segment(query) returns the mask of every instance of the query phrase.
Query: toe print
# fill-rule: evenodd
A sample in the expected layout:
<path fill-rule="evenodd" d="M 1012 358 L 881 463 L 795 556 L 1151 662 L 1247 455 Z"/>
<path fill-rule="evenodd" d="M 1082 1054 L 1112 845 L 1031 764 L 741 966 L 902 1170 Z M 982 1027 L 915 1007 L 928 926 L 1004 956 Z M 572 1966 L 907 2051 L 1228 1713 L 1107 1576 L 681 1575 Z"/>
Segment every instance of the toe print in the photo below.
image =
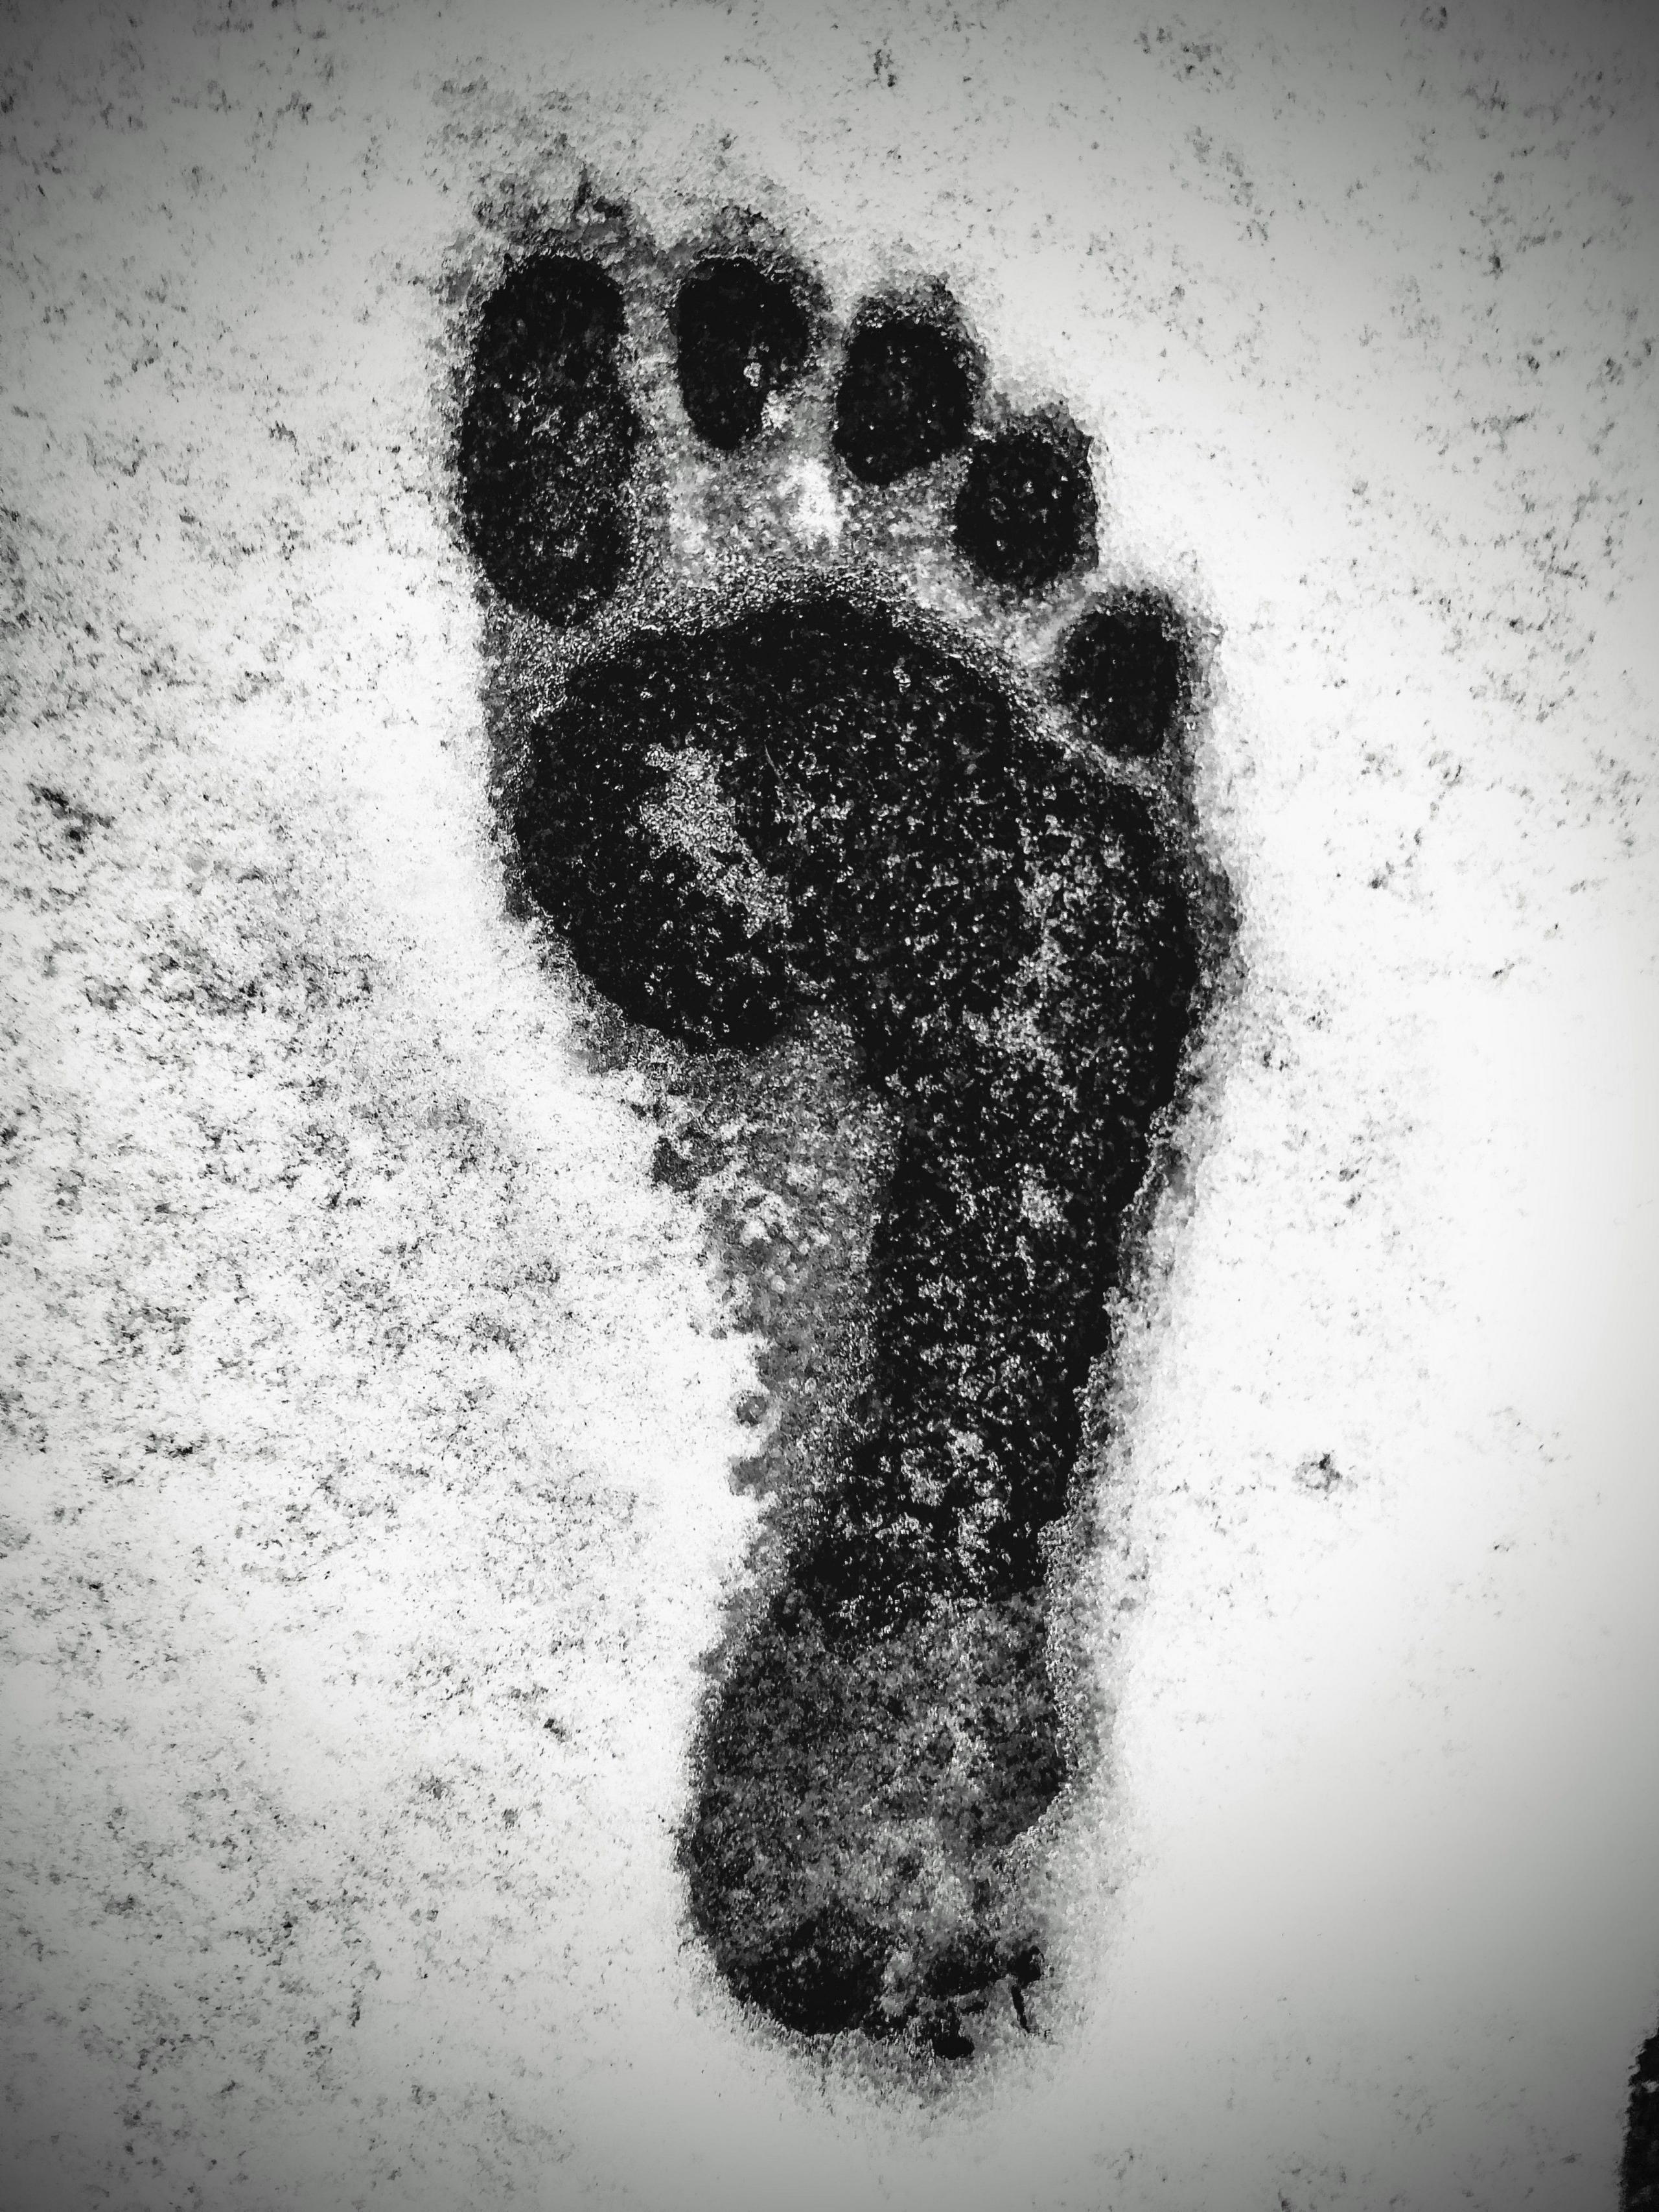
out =
<path fill-rule="evenodd" d="M 943 287 L 857 307 L 838 357 L 830 437 L 848 477 L 881 487 L 940 464 L 966 587 L 998 606 L 1072 592 L 1052 670 L 1039 682 L 962 623 L 922 611 L 894 570 L 855 541 L 830 566 L 774 556 L 711 592 L 690 558 L 661 540 L 634 550 L 628 471 L 651 423 L 672 451 L 679 420 L 718 454 L 762 438 L 769 400 L 811 372 L 821 310 L 812 282 L 782 256 L 707 252 L 678 283 L 635 246 L 609 268 L 558 243 L 508 269 L 478 316 L 458 455 L 467 536 L 498 599 L 489 641 L 509 846 L 522 890 L 619 1021 L 665 1067 L 653 1174 L 699 1203 L 757 1350 L 763 1392 L 755 1454 L 738 1472 L 767 1498 L 769 1531 L 697 1741 L 679 1854 L 693 1920 L 732 1989 L 793 2030 L 908 2035 L 958 2057 L 998 1990 L 1020 2020 L 1042 1947 L 1024 1888 L 1022 1843 L 1060 1790 L 1066 1756 L 1048 1661 L 1044 1534 L 1066 1510 L 1083 1433 L 1080 1406 L 1127 1258 L 1124 1226 L 1179 1079 L 1223 902 L 1196 859 L 1179 742 L 1196 696 L 1193 641 L 1171 603 L 1145 591 L 1080 596 L 1098 529 L 1088 439 L 1058 408 L 981 426 L 982 362 Z M 626 345 L 632 315 L 672 330 L 672 388 Z"/>
<path fill-rule="evenodd" d="M 963 328 L 956 304 L 942 286 L 914 296 L 869 301 L 858 313 L 848 339 L 838 390 L 832 437 L 835 448 L 854 476 L 870 484 L 885 485 L 959 448 L 967 438 L 981 377 L 977 355 Z"/>
<path fill-rule="evenodd" d="M 514 269 L 487 305 L 476 342 L 474 374 L 461 428 L 459 460 L 466 535 L 483 571 L 503 598 L 526 613 L 565 624 L 593 610 L 615 591 L 631 556 L 631 530 L 625 494 L 642 425 L 622 384 L 616 355 L 624 324 L 619 286 L 606 272 L 576 257 L 549 253 Z"/>
<path fill-rule="evenodd" d="M 1097 505 L 1089 463 L 1089 442 L 1066 415 L 1055 410 L 1050 416 L 1026 417 L 980 444 L 973 453 L 954 508 L 954 535 L 959 550 L 987 579 L 1026 593 L 1044 589 L 1065 574 L 1093 562 L 1096 556 Z"/>
<path fill-rule="evenodd" d="M 812 343 L 808 283 L 797 271 L 738 255 L 712 255 L 699 260 L 679 287 L 674 318 L 679 391 L 688 416 L 701 439 L 722 450 L 732 451 L 761 432 L 767 400 L 794 382 L 807 362 Z"/>
<path fill-rule="evenodd" d="M 1060 646 L 1056 681 L 1057 692 L 1085 735 L 1112 754 L 1145 757 L 1156 755 L 1171 731 L 1178 727 L 1191 702 L 1194 681 L 1191 649 L 1175 608 L 1158 592 L 1121 590 L 1103 599 L 1079 619 Z"/>

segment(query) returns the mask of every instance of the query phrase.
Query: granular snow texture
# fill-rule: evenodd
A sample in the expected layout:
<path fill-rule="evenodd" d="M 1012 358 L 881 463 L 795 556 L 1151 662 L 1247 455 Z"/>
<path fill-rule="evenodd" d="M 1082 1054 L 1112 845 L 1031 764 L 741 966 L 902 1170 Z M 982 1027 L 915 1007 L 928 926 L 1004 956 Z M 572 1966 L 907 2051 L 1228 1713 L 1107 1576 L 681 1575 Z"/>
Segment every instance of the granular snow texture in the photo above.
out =
<path fill-rule="evenodd" d="M 1638 10 L 1260 4 L 1161 18 L 1054 0 L 1005 9 L 626 5 L 158 5 L 14 9 L 0 67 L 4 204 L 3 1085 L 0 2201 L 21 2206 L 837 2206 L 1609 2208 L 1616 2197 L 1632 2066 L 1659 2018 L 1653 1362 L 1656 1061 L 1654 36 Z M 1241 985 L 1212 1040 L 1101 1413 L 1097 1534 L 1073 1607 L 1098 1743 L 1057 1837 L 1036 2030 L 927 2080 L 886 2073 L 860 2041 L 793 2043 L 737 2005 L 690 1934 L 675 1851 L 705 1677 L 757 1522 L 736 1486 L 757 1374 L 635 1078 L 595 1054 L 565 969 L 506 902 L 489 807 L 481 612 L 453 492 L 459 289 L 487 208 L 568 204 L 586 170 L 670 243 L 738 204 L 791 240 L 836 315 L 945 282 L 1014 409 L 1090 439 L 1102 574 L 1201 604 L 1217 643 L 1197 800 L 1239 902 Z M 828 470 L 802 465 L 790 513 L 735 504 L 731 538 L 830 543 L 857 522 Z M 955 610 L 950 513 L 906 523 L 919 595 Z M 1037 659 L 1055 641 L 1012 625 L 994 642 Z M 664 484 L 671 532 L 705 511 Z"/>

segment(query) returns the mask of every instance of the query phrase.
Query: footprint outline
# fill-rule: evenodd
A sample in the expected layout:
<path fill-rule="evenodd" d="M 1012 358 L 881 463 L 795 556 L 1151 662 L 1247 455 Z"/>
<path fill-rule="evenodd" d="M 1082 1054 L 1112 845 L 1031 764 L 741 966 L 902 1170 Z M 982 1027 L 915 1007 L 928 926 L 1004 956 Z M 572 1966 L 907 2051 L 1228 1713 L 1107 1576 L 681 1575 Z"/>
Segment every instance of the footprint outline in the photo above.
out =
<path fill-rule="evenodd" d="M 570 222 L 522 243 L 474 318 L 457 451 L 462 532 L 512 627 L 556 635 L 554 679 L 494 653 L 507 757 L 499 802 L 520 891 L 631 1028 L 714 1062 L 763 1059 L 782 1036 L 830 1031 L 887 1119 L 840 1358 L 842 1392 L 797 1374 L 797 1455 L 830 1462 L 773 1504 L 771 1552 L 735 1622 L 692 1749 L 693 1801 L 677 1846 L 693 1920 L 732 1989 L 794 2031 L 908 2036 L 946 2059 L 969 2056 L 991 1991 L 1003 1988 L 1022 2027 L 1043 1944 L 1025 1893 L 1030 1838 L 1064 1787 L 1067 1761 L 1047 1653 L 1045 1542 L 1073 1500 L 1085 1388 L 1103 1353 L 1159 1136 L 1174 1108 L 1230 922 L 1230 893 L 1196 837 L 1184 743 L 1200 708 L 1200 641 L 1170 598 L 1143 585 L 1093 592 L 1053 646 L 1041 678 L 848 556 L 763 554 L 704 592 L 660 591 L 667 568 L 637 462 L 653 441 L 626 353 L 631 306 L 656 289 L 691 436 L 723 465 L 779 447 L 780 399 L 822 368 L 833 326 L 817 281 L 777 237 L 739 214 L 677 258 L 659 255 L 625 215 L 583 193 Z M 945 536 L 984 591 L 1031 605 L 1093 573 L 1100 550 L 1090 441 L 1061 406 L 1015 411 L 991 393 L 984 355 L 938 280 L 870 294 L 847 319 L 825 447 L 854 494 L 881 501 L 957 470 Z M 653 1172 L 691 1196 L 711 1187 L 695 1114 L 659 1139 Z M 1000 1326 L 920 1331 L 905 1318 L 976 1281 Z M 873 331 L 899 364 L 860 430 L 853 374 Z M 915 797 L 931 776 L 933 828 L 956 833 L 948 864 L 915 842 Z M 995 1404 L 973 1380 L 988 1346 L 1024 1374 Z M 918 359 L 956 382 L 907 427 Z"/>

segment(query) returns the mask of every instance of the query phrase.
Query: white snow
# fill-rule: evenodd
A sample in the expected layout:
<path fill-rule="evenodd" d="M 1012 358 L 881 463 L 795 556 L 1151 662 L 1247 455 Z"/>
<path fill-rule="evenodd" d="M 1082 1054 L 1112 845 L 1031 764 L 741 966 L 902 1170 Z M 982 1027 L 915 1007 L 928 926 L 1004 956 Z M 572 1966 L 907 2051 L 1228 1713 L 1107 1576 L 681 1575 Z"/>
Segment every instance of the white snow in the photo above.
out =
<path fill-rule="evenodd" d="M 1659 1004 L 1654 957 L 1656 41 L 1639 9 L 1268 4 L 1149 15 L 1090 4 L 404 6 L 387 12 L 241 0 L 81 5 L 13 15 L 0 74 L 5 367 L 3 1195 L 1 2198 L 9 2204 L 1044 2208 L 1131 2212 L 1612 2206 L 1628 2064 L 1659 2016 L 1659 1515 L 1653 1437 Z M 750 1362 L 703 1276 L 691 1210 L 648 1182 L 652 1129 L 585 1060 L 568 1000 L 503 902 L 486 804 L 477 610 L 445 503 L 452 270 L 486 189 L 568 191 L 583 160 L 668 242 L 729 200 L 763 207 L 822 270 L 838 310 L 900 264 L 956 287 L 1011 394 L 1061 397 L 1100 445 L 1105 563 L 1193 593 L 1222 630 L 1205 804 L 1243 906 L 1245 988 L 1224 1013 L 1127 1364 L 1096 1626 L 1117 1727 L 1067 1833 L 1054 2036 L 921 2110 L 855 2070 L 792 2057 L 739 2016 L 684 1936 L 671 1850 L 700 1676 L 751 1521 L 725 1480 Z M 801 528 L 823 527 L 829 479 L 801 482 Z"/>

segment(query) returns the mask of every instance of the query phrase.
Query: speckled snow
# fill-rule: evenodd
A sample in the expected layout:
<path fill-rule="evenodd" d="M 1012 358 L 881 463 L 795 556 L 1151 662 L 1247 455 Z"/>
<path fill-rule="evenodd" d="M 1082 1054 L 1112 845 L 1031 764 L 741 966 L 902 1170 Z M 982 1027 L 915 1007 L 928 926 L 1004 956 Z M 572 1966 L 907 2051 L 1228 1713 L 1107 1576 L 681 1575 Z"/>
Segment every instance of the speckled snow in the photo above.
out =
<path fill-rule="evenodd" d="M 20 2207 L 837 2207 L 1607 2212 L 1631 2057 L 1659 2014 L 1659 1491 L 1656 1491 L 1655 451 L 1658 40 L 1638 8 L 1244 4 L 1167 15 L 1101 4 L 341 6 L 19 8 L 2 36 L 5 907 L 0 969 L 1 1445 L 0 2202 Z M 1011 398 L 1062 399 L 1097 441 L 1105 567 L 1194 593 L 1222 632 L 1203 799 L 1241 903 L 1247 984 L 1223 1018 L 1127 1357 L 1091 1634 L 1118 1720 L 1068 1829 L 1050 2032 L 921 2106 L 850 2055 L 805 2059 L 738 2014 L 687 1939 L 671 1853 L 701 1674 L 752 1519 L 726 1480 L 750 1370 L 623 1079 L 588 1068 L 562 987 L 504 908 L 486 807 L 477 607 L 447 502 L 453 293 L 484 189 L 566 189 L 582 160 L 669 242 L 728 199 L 762 208 L 822 272 L 837 312 L 895 271 L 939 273 L 956 288 Z M 801 542 L 834 536 L 829 478 L 802 467 Z"/>

